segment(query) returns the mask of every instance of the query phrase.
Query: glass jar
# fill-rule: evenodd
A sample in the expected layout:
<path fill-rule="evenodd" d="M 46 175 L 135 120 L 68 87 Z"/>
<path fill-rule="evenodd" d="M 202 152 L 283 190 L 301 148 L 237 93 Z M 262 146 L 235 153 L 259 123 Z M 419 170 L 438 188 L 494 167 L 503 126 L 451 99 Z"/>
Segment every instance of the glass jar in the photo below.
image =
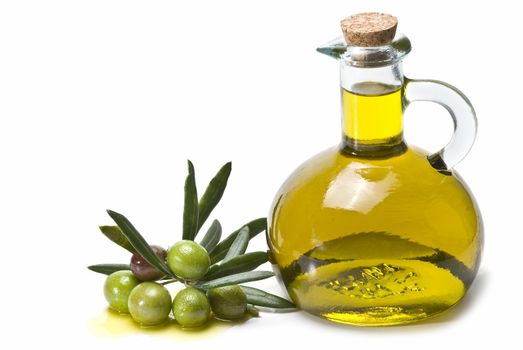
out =
<path fill-rule="evenodd" d="M 293 301 L 303 310 L 335 322 L 357 325 L 389 325 L 407 323 L 427 318 L 448 309 L 462 298 L 474 279 L 479 267 L 483 237 L 481 216 L 477 204 L 463 180 L 453 168 L 466 155 L 473 144 L 476 132 L 476 120 L 473 107 L 465 96 L 451 85 L 437 81 L 407 79 L 402 72 L 402 60 L 411 50 L 410 41 L 404 35 L 396 34 L 392 42 L 372 47 L 348 44 L 340 37 L 317 50 L 339 60 L 341 77 L 342 137 L 341 143 L 318 154 L 299 166 L 282 185 L 276 196 L 270 212 L 267 238 L 272 263 Z M 455 130 L 451 141 L 439 152 L 431 154 L 406 143 L 403 137 L 403 111 L 414 101 L 432 101 L 444 106 L 454 120 Z"/>

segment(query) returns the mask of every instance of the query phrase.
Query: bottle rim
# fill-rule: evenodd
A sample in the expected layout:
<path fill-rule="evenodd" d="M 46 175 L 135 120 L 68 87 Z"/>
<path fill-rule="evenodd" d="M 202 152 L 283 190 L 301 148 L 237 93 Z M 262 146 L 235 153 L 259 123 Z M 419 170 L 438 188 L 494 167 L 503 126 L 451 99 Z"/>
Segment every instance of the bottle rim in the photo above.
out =
<path fill-rule="evenodd" d="M 356 67 L 380 67 L 394 64 L 402 60 L 411 50 L 411 44 L 409 39 L 402 33 L 397 33 L 391 43 L 387 45 L 372 47 L 364 47 L 347 44 L 343 35 L 318 48 L 317 51 L 341 61 L 348 65 Z"/>

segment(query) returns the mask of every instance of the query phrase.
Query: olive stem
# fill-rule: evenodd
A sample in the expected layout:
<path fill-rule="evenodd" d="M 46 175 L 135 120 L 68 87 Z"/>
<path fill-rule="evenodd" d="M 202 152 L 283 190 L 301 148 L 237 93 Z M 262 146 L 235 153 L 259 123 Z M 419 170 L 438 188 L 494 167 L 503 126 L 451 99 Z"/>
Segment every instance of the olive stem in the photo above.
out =
<path fill-rule="evenodd" d="M 159 284 L 166 286 L 165 285 L 175 282 L 177 282 L 180 280 L 176 279 L 169 279 L 171 280 L 167 280 Z"/>

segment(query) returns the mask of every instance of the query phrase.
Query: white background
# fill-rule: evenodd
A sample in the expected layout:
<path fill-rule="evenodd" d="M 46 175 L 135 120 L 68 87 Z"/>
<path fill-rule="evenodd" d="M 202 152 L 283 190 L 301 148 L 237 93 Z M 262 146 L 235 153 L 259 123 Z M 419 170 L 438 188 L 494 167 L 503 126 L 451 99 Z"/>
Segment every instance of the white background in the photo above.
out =
<path fill-rule="evenodd" d="M 519 343 L 522 286 L 518 261 L 521 254 L 521 187 L 520 160 L 522 55 L 517 2 L 415 1 L 98 1 L 16 1 L 0 1 L 0 205 L 1 261 L 0 312 L 1 340 L 9 348 L 35 347 L 72 348 L 175 348 L 180 344 L 192 347 L 266 348 L 285 345 L 294 348 L 334 348 L 441 349 L 447 347 Z M 126 261 L 130 257 L 99 234 L 96 225 L 112 223 L 104 210 L 109 208 L 126 214 L 152 243 L 171 245 L 181 237 L 182 194 L 187 158 L 195 162 L 198 186 L 202 189 L 221 164 L 233 160 L 233 171 L 224 199 L 213 215 L 221 220 L 227 233 L 251 219 L 267 215 L 273 196 L 287 175 L 300 163 L 321 150 L 337 143 L 340 135 L 338 63 L 315 52 L 315 48 L 340 34 L 339 20 L 349 14 L 370 10 L 389 12 L 399 17 L 399 30 L 409 35 L 414 48 L 404 65 L 407 77 L 440 79 L 459 87 L 475 105 L 480 125 L 477 141 L 469 156 L 457 167 L 477 198 L 484 217 L 486 242 L 481 270 L 467 297 L 453 311 L 431 321 L 403 327 L 361 328 L 331 324 L 303 314 L 265 314 L 242 325 L 224 328 L 205 336 L 170 337 L 141 334 L 135 336 L 97 337 L 87 325 L 102 314 L 106 304 L 102 294 L 103 276 L 87 271 L 87 264 Z M 406 116 L 406 140 L 434 151 L 444 145 L 452 134 L 451 120 L 442 108 L 426 104 L 410 106 Z M 275 293 L 283 293 L 274 278 L 257 284 Z M 264 236 L 253 239 L 251 250 L 265 248 Z"/>

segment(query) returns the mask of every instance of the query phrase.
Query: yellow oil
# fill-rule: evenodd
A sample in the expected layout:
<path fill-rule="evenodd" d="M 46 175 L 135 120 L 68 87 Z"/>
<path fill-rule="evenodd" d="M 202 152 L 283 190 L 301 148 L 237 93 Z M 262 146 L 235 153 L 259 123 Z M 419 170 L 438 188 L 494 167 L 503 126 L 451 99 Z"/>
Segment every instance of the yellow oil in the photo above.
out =
<path fill-rule="evenodd" d="M 379 139 L 385 139 L 391 136 L 401 134 L 402 130 L 402 109 L 401 96 L 402 90 L 400 89 L 387 93 L 387 91 L 391 89 L 388 85 L 363 83 L 357 85 L 358 94 L 352 93 L 342 88 L 342 101 L 344 120 L 344 134 L 351 139 L 365 141 Z M 379 101 L 376 101 L 376 95 L 379 95 Z"/>
<path fill-rule="evenodd" d="M 88 321 L 87 326 L 90 333 L 99 338 L 115 338 L 126 337 L 141 334 L 145 334 L 153 336 L 176 339 L 177 341 L 184 340 L 192 340 L 215 335 L 233 325 L 233 323 L 219 320 L 213 318 L 204 326 L 196 328 L 183 328 L 177 324 L 175 320 L 171 318 L 163 324 L 151 327 L 142 327 L 132 319 L 129 314 L 123 314 L 107 308 L 98 316 Z"/>
<path fill-rule="evenodd" d="M 345 139 L 354 141 L 324 151 L 300 166 L 283 185 L 275 199 L 269 219 L 268 243 L 271 249 L 271 258 L 292 299 L 305 311 L 336 322 L 357 325 L 392 325 L 412 322 L 432 316 L 449 308 L 461 299 L 475 277 L 479 264 L 482 242 L 482 227 L 478 209 L 464 182 L 453 171 L 438 171 L 431 166 L 425 152 L 405 145 L 401 137 L 402 91 L 398 90 L 382 95 L 357 95 L 343 90 Z M 358 151 L 358 145 L 370 145 L 377 151 L 386 149 L 391 152 L 372 154 Z"/>

